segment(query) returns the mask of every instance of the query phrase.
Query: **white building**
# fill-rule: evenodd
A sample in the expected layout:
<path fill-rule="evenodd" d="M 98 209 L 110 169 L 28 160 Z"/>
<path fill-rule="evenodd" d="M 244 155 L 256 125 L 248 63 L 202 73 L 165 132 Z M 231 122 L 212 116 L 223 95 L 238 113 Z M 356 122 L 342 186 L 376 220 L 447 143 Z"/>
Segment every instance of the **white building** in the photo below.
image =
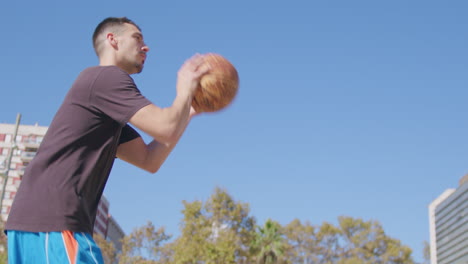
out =
<path fill-rule="evenodd" d="M 20 183 L 26 167 L 35 155 L 40 144 L 47 130 L 47 127 L 36 125 L 20 125 L 18 128 L 16 139 L 12 139 L 15 133 L 15 124 L 0 124 L 0 173 L 3 177 L 0 177 L 0 186 L 2 186 L 1 192 L 5 187 L 2 204 L 1 213 L 2 220 L 6 221 L 12 203 Z M 5 176 L 7 176 L 7 180 L 5 185 Z"/>
<path fill-rule="evenodd" d="M 118 252 L 122 250 L 122 242 L 120 241 L 125 235 L 124 231 L 123 230 L 117 222 L 111 215 L 108 220 L 106 239 L 114 244 L 117 251 Z"/>
<path fill-rule="evenodd" d="M 430 246 L 431 256 L 431 264 L 468 264 L 468 175 L 465 175 L 460 181 L 458 188 L 454 189 L 448 189 L 445 191 L 429 205 Z"/>

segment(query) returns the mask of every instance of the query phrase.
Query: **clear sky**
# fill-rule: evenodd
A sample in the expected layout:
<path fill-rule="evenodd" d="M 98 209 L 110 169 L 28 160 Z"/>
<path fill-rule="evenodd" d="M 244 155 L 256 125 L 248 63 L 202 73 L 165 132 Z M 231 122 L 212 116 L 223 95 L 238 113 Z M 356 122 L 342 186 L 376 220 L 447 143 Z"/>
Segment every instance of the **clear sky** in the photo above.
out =
<path fill-rule="evenodd" d="M 241 81 L 239 94 L 232 106 L 220 113 L 197 117 L 161 170 L 155 176 L 117 160 L 105 191 L 111 205 L 110 211 L 127 233 L 151 220 L 157 226 L 164 226 L 176 236 L 181 218 L 182 200 L 207 199 L 217 185 L 224 188 L 237 200 L 250 203 L 252 213 L 261 225 L 269 217 L 285 225 L 295 218 L 318 225 L 325 221 L 335 222 L 339 215 L 379 220 L 388 234 L 414 249 L 415 260 L 422 260 L 423 241 L 429 241 L 428 204 L 447 188 L 456 187 L 460 178 L 468 172 L 468 109 L 467 105 L 468 91 L 468 2 L 463 0 L 331 1 L 213 1 L 47 1 L 3 1 L 0 12 L 3 22 L 0 45 L 0 78 L 2 85 L 0 96 L 0 122 L 14 124 L 17 112 L 23 114 L 22 123 L 48 126 L 68 89 L 80 71 L 98 63 L 90 42 L 95 25 L 108 16 L 128 16 L 141 26 L 147 43 L 151 48 L 143 73 L 133 77 L 143 94 L 159 106 L 169 106 L 175 95 L 176 72 L 183 61 L 194 53 L 216 52 L 225 56 L 237 67 Z"/>

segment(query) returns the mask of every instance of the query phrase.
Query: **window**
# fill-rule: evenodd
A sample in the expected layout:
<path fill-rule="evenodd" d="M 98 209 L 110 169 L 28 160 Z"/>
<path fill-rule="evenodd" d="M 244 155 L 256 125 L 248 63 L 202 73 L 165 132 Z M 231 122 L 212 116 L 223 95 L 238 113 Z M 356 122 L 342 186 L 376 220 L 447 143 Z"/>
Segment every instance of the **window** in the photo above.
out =
<path fill-rule="evenodd" d="M 21 177 L 19 178 L 13 178 L 13 185 L 17 187 L 19 187 L 19 186 L 21 182 L 22 178 Z"/>
<path fill-rule="evenodd" d="M 5 137 L 5 142 L 11 142 L 12 136 L 11 134 L 6 134 Z"/>

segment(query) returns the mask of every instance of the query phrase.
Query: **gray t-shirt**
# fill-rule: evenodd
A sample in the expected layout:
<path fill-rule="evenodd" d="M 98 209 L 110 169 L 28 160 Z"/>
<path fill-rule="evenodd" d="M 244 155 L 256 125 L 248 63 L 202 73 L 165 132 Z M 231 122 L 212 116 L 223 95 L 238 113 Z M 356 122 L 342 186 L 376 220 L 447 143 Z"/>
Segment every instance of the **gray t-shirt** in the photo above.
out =
<path fill-rule="evenodd" d="M 142 95 L 129 75 L 116 66 L 96 66 L 84 70 L 75 81 L 56 114 L 47 132 L 35 157 L 27 167 L 9 214 L 5 229 L 35 232 L 70 231 L 92 233 L 97 207 L 113 164 L 119 142 L 128 141 L 140 135 L 126 124 L 137 111 L 151 102 Z"/>

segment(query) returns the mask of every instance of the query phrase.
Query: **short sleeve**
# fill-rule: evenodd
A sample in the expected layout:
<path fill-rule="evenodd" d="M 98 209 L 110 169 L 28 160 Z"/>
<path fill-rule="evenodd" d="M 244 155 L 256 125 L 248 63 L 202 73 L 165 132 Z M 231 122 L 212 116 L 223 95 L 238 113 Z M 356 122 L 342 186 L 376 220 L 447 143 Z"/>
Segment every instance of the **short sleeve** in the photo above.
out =
<path fill-rule="evenodd" d="M 108 116 L 117 122 L 124 126 L 135 113 L 144 106 L 151 104 L 151 102 L 142 95 L 131 77 L 126 72 L 115 66 L 106 66 L 101 72 L 92 86 L 90 102 L 92 108 Z"/>
<path fill-rule="evenodd" d="M 139 133 L 137 131 L 127 124 L 122 129 L 119 141 L 119 145 L 130 141 L 139 137 L 141 137 Z"/>

